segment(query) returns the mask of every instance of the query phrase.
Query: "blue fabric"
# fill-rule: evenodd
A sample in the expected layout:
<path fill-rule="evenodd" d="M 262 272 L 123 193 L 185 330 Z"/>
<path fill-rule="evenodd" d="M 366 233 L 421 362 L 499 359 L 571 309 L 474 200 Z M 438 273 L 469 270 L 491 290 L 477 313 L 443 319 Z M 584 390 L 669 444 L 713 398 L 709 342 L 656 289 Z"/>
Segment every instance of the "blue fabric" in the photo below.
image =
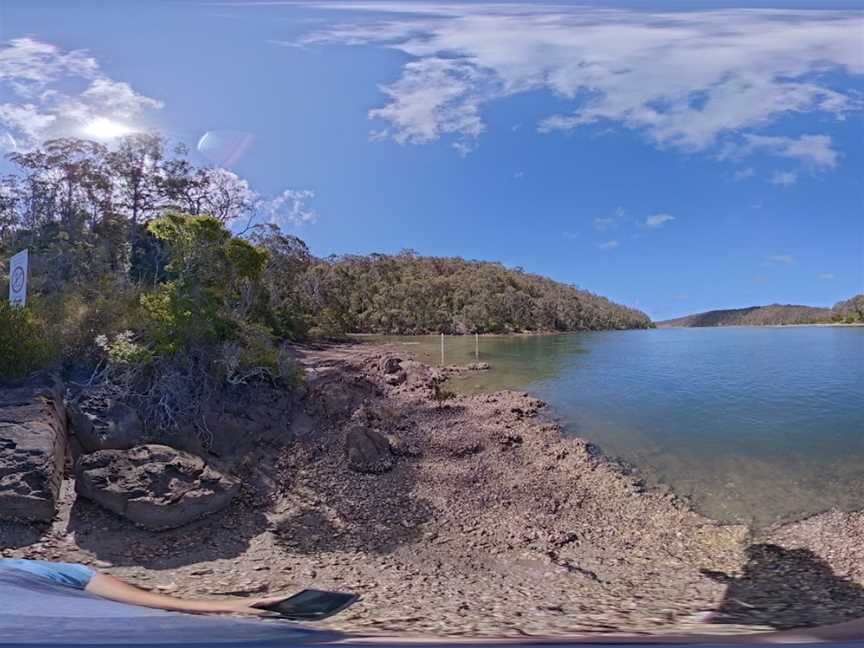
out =
<path fill-rule="evenodd" d="M 61 585 L 83 590 L 95 574 L 94 570 L 82 564 L 20 559 L 0 559 L 0 566 L 6 566 L 26 571 L 48 579 Z"/>
<path fill-rule="evenodd" d="M 39 561 L 0 560 L 0 647 L 23 645 L 59 646 L 151 646 L 188 648 L 195 646 L 200 648 L 256 645 L 283 648 L 309 643 L 339 640 L 343 636 L 333 632 L 312 630 L 282 620 L 248 619 L 186 614 L 136 606 L 108 600 L 80 589 L 82 574 L 93 571 L 80 565 L 73 565 L 72 578 L 78 585 L 69 586 L 65 584 L 70 575 L 61 565 Z M 58 580 L 56 567 L 61 567 L 60 572 L 66 577 Z M 34 562 L 43 569 L 34 569 Z"/>

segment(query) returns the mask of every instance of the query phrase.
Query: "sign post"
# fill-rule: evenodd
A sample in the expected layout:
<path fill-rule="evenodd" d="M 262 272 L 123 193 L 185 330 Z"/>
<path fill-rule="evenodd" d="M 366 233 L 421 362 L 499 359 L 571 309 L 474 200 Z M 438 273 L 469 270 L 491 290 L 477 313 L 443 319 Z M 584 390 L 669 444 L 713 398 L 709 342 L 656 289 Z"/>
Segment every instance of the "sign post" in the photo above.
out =
<path fill-rule="evenodd" d="M 10 261 L 10 284 L 9 301 L 11 306 L 16 307 L 24 307 L 26 304 L 29 267 L 29 253 L 26 248 L 13 256 Z"/>

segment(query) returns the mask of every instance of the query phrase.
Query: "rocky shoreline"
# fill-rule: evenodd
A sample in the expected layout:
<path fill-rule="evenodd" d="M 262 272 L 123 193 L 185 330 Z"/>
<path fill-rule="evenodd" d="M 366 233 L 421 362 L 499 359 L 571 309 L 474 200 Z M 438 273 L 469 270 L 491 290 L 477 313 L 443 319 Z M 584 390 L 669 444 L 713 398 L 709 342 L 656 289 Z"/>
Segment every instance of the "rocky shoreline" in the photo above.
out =
<path fill-rule="evenodd" d="M 365 634 L 494 636 L 560 636 L 579 632 L 734 633 L 841 622 L 864 614 L 864 515 L 834 512 L 756 533 L 743 526 L 723 526 L 696 513 L 670 492 L 645 488 L 637 475 L 608 459 L 586 440 L 562 438 L 558 426 L 541 415 L 545 404 L 520 391 L 458 397 L 442 390 L 440 372 L 404 356 L 405 348 L 352 344 L 295 350 L 307 378 L 299 394 L 279 411 L 280 420 L 254 441 L 256 414 L 249 414 L 242 455 L 230 463 L 230 472 L 241 480 L 239 491 L 227 508 L 179 527 L 160 531 L 147 530 L 76 494 L 70 470 L 60 489 L 58 514 L 50 524 L 0 523 L 2 555 L 83 562 L 146 587 L 182 596 L 286 594 L 306 586 L 357 591 L 364 600 L 325 625 L 330 628 Z"/>

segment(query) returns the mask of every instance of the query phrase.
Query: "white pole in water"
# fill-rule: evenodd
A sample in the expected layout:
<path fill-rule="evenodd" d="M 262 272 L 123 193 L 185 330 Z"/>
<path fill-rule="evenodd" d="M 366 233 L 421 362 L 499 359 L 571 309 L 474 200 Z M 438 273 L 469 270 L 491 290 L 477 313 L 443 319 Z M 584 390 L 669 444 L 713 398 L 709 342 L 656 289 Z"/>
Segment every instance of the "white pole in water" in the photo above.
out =
<path fill-rule="evenodd" d="M 475 362 L 479 362 L 479 333 L 475 332 Z"/>
<path fill-rule="evenodd" d="M 443 332 L 441 334 L 441 366 L 444 366 L 445 358 L 445 336 Z"/>

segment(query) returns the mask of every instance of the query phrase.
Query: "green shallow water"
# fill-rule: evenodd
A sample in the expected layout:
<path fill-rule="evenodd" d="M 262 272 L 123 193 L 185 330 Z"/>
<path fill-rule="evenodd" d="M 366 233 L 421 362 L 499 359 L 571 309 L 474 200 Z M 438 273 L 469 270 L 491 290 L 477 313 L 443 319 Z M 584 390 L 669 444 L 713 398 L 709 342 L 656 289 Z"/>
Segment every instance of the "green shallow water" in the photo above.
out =
<path fill-rule="evenodd" d="M 665 483 L 690 500 L 698 510 L 715 519 L 763 526 L 835 508 L 851 510 L 864 508 L 864 327 L 813 327 L 757 328 L 753 327 L 600 332 L 524 337 L 486 336 L 480 338 L 480 360 L 491 363 L 492 371 L 471 373 L 451 380 L 452 389 L 466 394 L 501 389 L 523 389 L 549 402 L 551 414 L 561 421 L 566 433 L 596 442 L 606 453 L 636 465 L 648 483 Z M 441 364 L 440 336 L 372 338 L 402 345 L 426 363 Z M 475 359 L 474 337 L 446 337 L 444 364 L 465 364 Z"/>

